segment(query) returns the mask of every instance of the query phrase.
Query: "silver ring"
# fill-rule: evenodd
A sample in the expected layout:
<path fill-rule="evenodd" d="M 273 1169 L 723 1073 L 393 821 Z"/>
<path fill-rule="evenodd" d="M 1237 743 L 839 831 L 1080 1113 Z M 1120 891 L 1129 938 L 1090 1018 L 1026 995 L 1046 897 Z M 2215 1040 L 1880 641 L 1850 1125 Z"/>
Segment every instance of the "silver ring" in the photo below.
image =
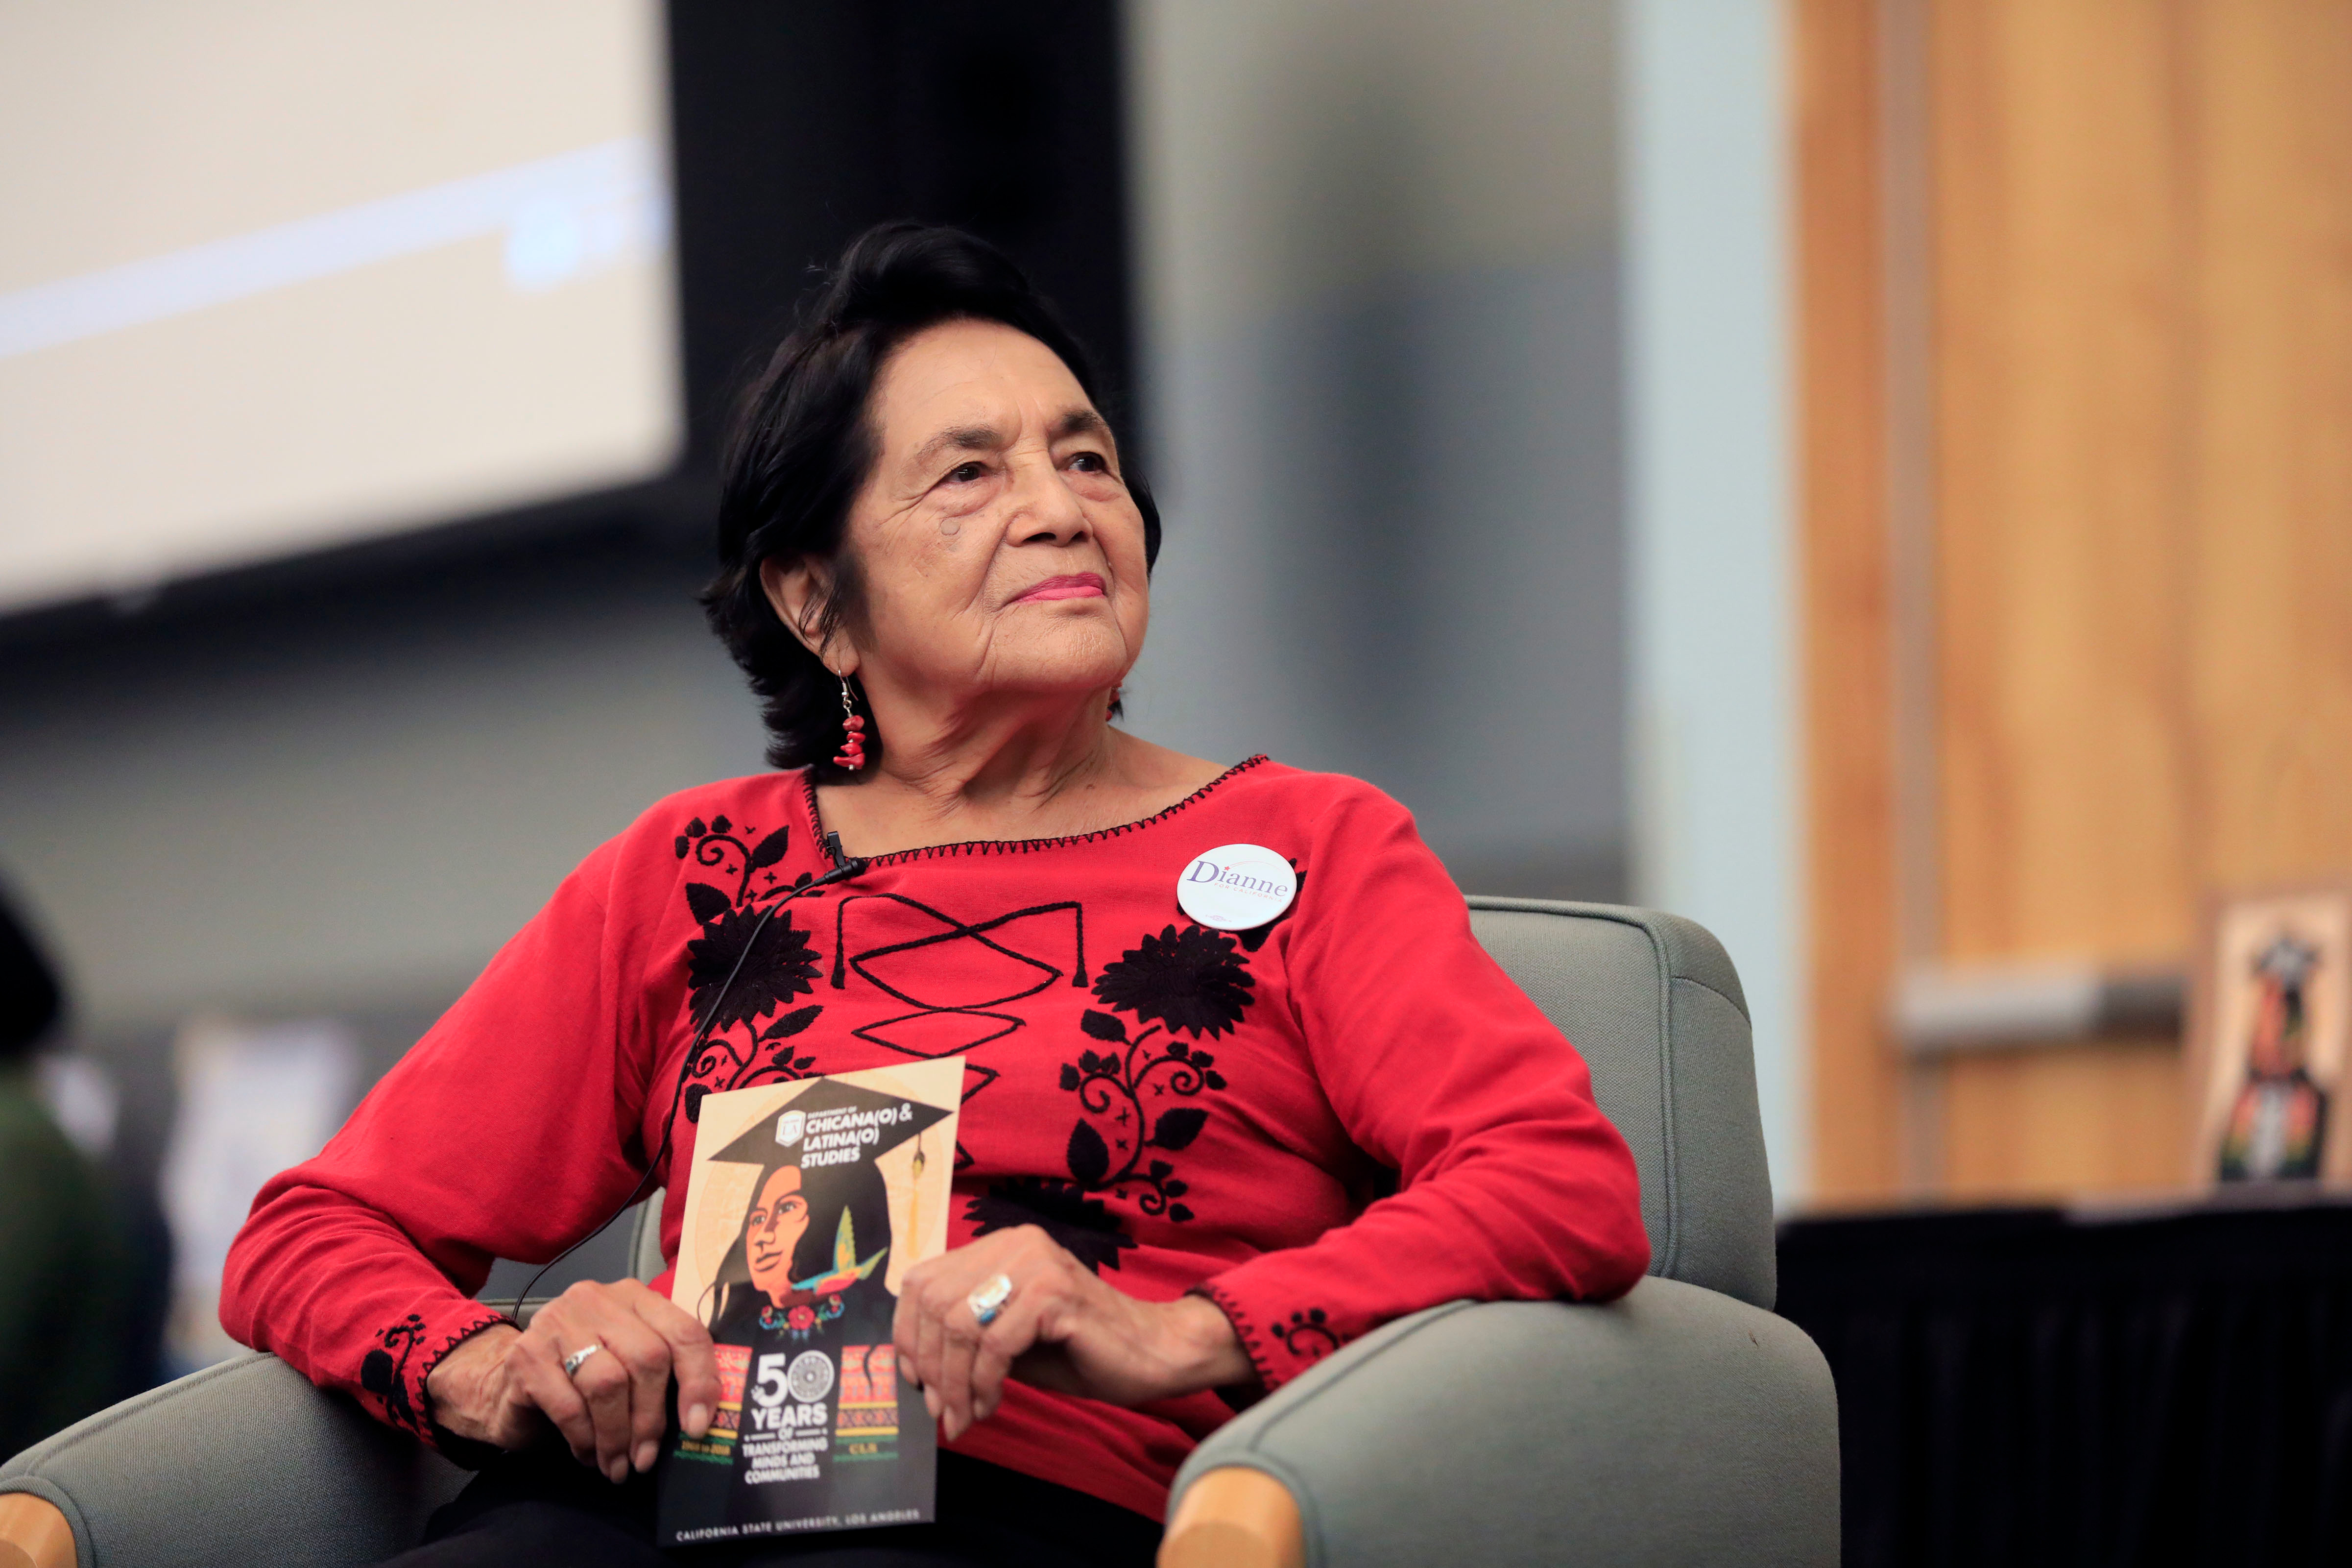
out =
<path fill-rule="evenodd" d="M 1000 1273 L 986 1281 L 968 1298 L 967 1304 L 979 1325 L 985 1328 L 996 1319 L 1013 1293 L 1013 1287 L 1009 1276 Z"/>
<path fill-rule="evenodd" d="M 562 1369 L 568 1377 L 575 1376 L 577 1372 L 586 1360 L 604 1348 L 600 1342 L 593 1342 L 588 1346 L 570 1353 L 562 1361 Z"/>

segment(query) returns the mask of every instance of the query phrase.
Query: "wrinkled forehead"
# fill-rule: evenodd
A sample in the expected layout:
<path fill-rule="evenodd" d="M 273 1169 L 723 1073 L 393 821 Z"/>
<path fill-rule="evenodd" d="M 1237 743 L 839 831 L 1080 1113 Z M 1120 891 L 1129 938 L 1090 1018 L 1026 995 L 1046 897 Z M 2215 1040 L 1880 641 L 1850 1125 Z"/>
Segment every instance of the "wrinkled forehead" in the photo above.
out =
<path fill-rule="evenodd" d="M 1042 430 L 1052 439 L 1084 429 L 1108 434 L 1103 421 L 1074 374 L 1049 346 L 1023 331 L 993 321 L 959 320 L 940 323 L 913 334 L 891 353 L 875 384 L 871 414 L 886 458 L 904 459 L 926 453 L 946 437 L 963 447 L 983 434 L 1002 442 Z"/>

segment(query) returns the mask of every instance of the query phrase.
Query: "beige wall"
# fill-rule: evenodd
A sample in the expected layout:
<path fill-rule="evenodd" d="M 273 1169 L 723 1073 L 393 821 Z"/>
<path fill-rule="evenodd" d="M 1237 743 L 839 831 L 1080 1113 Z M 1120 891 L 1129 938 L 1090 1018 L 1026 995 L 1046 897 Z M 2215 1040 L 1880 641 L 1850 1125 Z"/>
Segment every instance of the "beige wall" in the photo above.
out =
<path fill-rule="evenodd" d="M 668 790 L 761 766 L 757 710 L 690 599 L 697 567 L 675 556 L 586 550 L 387 595 L 352 592 L 197 630 L 127 623 L 114 641 L 0 652 L 0 868 L 31 902 L 71 969 L 83 1027 L 104 1036 L 164 1029 L 192 1011 L 272 1015 L 388 1005 L 432 1008 L 449 1001 L 587 852 Z"/>
<path fill-rule="evenodd" d="M 1479 0 L 1439 8 L 1399 0 L 1135 0 L 1129 9 L 1147 415 L 1168 526 L 1149 654 L 1128 692 L 1137 727 L 1168 742 L 1221 759 L 1255 752 L 1369 777 L 1405 801 L 1459 879 L 1484 890 L 1613 896 L 1624 888 L 1622 414 L 1614 18 L 1608 0 Z"/>

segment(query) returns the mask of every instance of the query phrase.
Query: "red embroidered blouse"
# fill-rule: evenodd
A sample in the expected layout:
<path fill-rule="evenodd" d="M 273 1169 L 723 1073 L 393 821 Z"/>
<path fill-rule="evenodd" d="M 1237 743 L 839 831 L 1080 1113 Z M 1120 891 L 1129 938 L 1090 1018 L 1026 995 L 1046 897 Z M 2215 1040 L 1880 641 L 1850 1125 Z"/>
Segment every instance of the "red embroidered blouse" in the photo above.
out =
<path fill-rule="evenodd" d="M 221 1317 L 228 1331 L 431 1441 L 425 1378 L 444 1353 L 499 1317 L 476 1299 L 493 1258 L 549 1258 L 604 1221 L 637 1184 L 678 1103 L 667 1170 L 689 1159 L 701 1092 L 959 1052 L 969 1057 L 951 1240 L 1032 1222 L 1134 1297 L 1165 1300 L 1199 1287 L 1224 1310 L 1269 1388 L 1387 1320 L 1454 1299 L 1611 1298 L 1631 1288 L 1648 1262 L 1631 1154 L 1594 1104 L 1582 1059 L 1476 944 L 1461 898 L 1399 805 L 1364 783 L 1251 759 L 1156 817 L 1083 837 L 950 846 L 879 857 L 861 877 L 792 902 L 768 922 L 719 1007 L 711 1044 L 675 1096 L 684 1051 L 766 902 L 830 868 L 805 776 L 766 773 L 674 795 L 589 857 L 319 1155 L 265 1186 L 228 1259 Z M 1213 1393 L 1125 1410 L 1017 1384 L 957 1448 L 1159 1518 L 1177 1466 L 1230 1411 Z M 1175 900 L 1177 876 L 1201 851 L 1238 841 L 1276 849 L 1299 871 L 1297 901 L 1268 926 L 1230 934 L 1192 924 Z M 661 1223 L 664 1256 L 676 1258 L 684 1184 L 669 1186 Z"/>

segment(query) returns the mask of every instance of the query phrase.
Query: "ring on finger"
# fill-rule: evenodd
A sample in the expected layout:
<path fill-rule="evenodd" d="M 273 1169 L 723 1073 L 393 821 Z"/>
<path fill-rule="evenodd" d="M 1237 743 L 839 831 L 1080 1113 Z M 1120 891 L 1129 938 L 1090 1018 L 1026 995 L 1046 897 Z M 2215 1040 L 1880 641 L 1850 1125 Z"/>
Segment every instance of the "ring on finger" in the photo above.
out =
<path fill-rule="evenodd" d="M 582 1365 L 592 1356 L 604 1348 L 600 1342 L 592 1342 L 589 1345 L 567 1354 L 562 1363 L 562 1368 L 567 1377 L 574 1377 Z"/>
<path fill-rule="evenodd" d="M 998 1317 L 1013 1293 L 1013 1286 L 1008 1275 L 1000 1272 L 986 1281 L 968 1297 L 967 1304 L 979 1325 L 985 1328 Z"/>

